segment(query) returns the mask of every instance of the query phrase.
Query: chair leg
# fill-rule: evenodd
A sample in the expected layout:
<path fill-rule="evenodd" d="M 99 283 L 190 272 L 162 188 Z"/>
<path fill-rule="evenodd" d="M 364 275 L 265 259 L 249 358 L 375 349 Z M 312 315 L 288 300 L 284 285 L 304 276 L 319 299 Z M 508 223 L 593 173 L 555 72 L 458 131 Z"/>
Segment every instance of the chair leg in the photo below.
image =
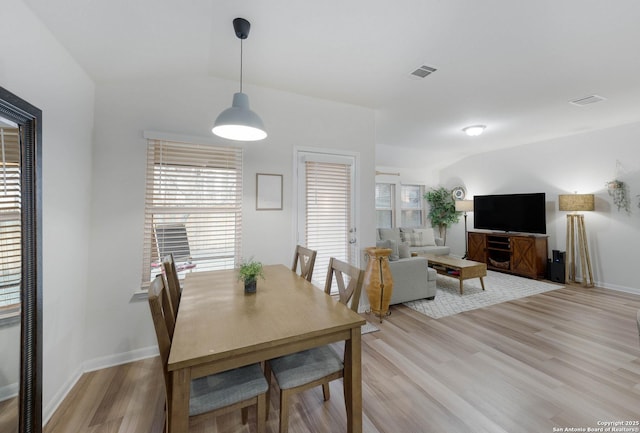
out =
<path fill-rule="evenodd" d="M 288 404 L 289 396 L 289 390 L 285 389 L 284 390 L 280 389 L 280 416 L 279 433 L 288 433 L 289 415 L 289 402 Z"/>
<path fill-rule="evenodd" d="M 266 412 L 269 412 L 266 409 L 266 400 L 269 390 L 267 390 L 267 393 L 257 396 L 257 411 L 256 415 L 257 421 L 257 433 L 265 433 L 266 429 Z"/>
<path fill-rule="evenodd" d="M 330 390 L 329 383 L 327 382 L 322 384 L 323 393 L 324 401 L 328 401 L 330 398 Z"/>
<path fill-rule="evenodd" d="M 271 380 L 272 372 L 271 367 L 269 362 L 267 361 L 264 365 L 264 374 L 268 385 L 268 389 L 266 395 L 266 408 L 265 419 L 269 420 L 268 419 L 270 410 L 270 402 L 271 384 Z"/>
<path fill-rule="evenodd" d="M 242 419 L 242 423 L 243 425 L 247 424 L 248 418 L 248 407 L 245 407 L 241 408 Z"/>

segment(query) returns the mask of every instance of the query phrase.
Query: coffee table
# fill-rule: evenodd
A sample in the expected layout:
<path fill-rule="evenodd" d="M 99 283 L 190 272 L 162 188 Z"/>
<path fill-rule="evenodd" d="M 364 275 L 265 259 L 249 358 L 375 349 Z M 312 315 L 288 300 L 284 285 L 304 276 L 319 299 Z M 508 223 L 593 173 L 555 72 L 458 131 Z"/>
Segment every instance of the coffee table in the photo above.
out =
<path fill-rule="evenodd" d="M 472 278 L 479 278 L 481 283 L 482 289 L 485 290 L 483 277 L 487 275 L 487 268 L 486 263 L 483 263 L 469 260 L 456 258 L 451 256 L 446 256 L 430 254 L 420 254 L 420 256 L 427 258 L 429 267 L 433 268 L 438 274 L 457 279 L 459 280 L 459 288 L 461 296 L 463 293 L 463 281 Z"/>

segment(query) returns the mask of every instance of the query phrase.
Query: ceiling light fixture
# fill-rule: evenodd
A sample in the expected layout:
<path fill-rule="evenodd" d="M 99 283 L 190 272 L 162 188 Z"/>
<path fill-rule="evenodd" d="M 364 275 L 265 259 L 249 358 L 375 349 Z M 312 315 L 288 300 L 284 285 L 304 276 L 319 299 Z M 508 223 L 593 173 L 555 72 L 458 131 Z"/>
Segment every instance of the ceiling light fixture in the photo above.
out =
<path fill-rule="evenodd" d="M 486 127 L 485 125 L 472 125 L 474 126 L 469 126 L 462 129 L 462 131 L 466 133 L 469 136 L 478 136 L 482 134 Z"/>
<path fill-rule="evenodd" d="M 239 141 L 255 141 L 265 139 L 267 135 L 261 118 L 254 112 L 250 109 L 248 96 L 242 92 L 243 53 L 242 48 L 242 41 L 248 37 L 250 29 L 250 22 L 243 18 L 234 18 L 233 25 L 236 36 L 240 39 L 241 43 L 240 58 L 240 92 L 234 94 L 233 99 L 232 106 L 219 114 L 211 131 L 216 135 L 228 139 Z"/>

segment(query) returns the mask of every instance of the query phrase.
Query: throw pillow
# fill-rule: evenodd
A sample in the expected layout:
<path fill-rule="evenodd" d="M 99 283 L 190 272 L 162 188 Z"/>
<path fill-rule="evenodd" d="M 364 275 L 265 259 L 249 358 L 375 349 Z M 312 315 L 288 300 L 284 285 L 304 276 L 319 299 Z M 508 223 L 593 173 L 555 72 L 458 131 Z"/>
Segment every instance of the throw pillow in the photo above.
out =
<path fill-rule="evenodd" d="M 410 242 L 410 234 L 414 233 L 413 232 L 413 228 L 402 228 L 401 226 L 400 231 L 400 233 L 401 241 L 406 242 Z"/>
<path fill-rule="evenodd" d="M 405 236 L 406 241 L 409 242 L 410 246 L 413 247 L 420 247 L 425 246 L 422 239 L 423 238 L 422 233 L 417 233 L 413 232 L 415 233 L 407 233 Z"/>
<path fill-rule="evenodd" d="M 433 228 L 429 228 L 425 229 L 414 229 L 414 234 L 419 234 L 421 237 L 422 246 L 434 246 L 436 245 L 434 232 Z"/>
<path fill-rule="evenodd" d="M 409 258 L 411 257 L 410 246 L 409 242 L 402 242 L 398 247 L 399 257 L 400 259 Z"/>
<path fill-rule="evenodd" d="M 385 228 L 382 228 L 378 229 L 381 241 L 388 240 L 392 240 L 396 242 L 398 245 L 402 241 L 400 236 L 400 232 L 399 228 L 390 228 L 392 229 Z"/>
<path fill-rule="evenodd" d="M 397 261 L 399 258 L 398 245 L 399 244 L 392 240 L 384 240 L 376 243 L 377 248 L 384 248 L 391 249 L 392 251 L 389 257 L 389 261 Z"/>

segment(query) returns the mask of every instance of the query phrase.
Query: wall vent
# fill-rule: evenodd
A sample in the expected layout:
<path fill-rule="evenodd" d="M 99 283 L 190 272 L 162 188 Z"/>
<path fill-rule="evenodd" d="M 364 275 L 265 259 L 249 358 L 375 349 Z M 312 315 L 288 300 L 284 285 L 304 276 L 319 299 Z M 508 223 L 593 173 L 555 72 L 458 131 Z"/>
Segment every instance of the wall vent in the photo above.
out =
<path fill-rule="evenodd" d="M 436 68 L 431 67 L 424 65 L 423 65 L 414 71 L 410 74 L 415 77 L 424 78 L 437 70 Z"/>
<path fill-rule="evenodd" d="M 583 106 L 592 104 L 606 100 L 606 98 L 596 95 L 589 95 L 591 96 L 584 97 L 569 101 L 571 104 L 579 106 Z"/>

